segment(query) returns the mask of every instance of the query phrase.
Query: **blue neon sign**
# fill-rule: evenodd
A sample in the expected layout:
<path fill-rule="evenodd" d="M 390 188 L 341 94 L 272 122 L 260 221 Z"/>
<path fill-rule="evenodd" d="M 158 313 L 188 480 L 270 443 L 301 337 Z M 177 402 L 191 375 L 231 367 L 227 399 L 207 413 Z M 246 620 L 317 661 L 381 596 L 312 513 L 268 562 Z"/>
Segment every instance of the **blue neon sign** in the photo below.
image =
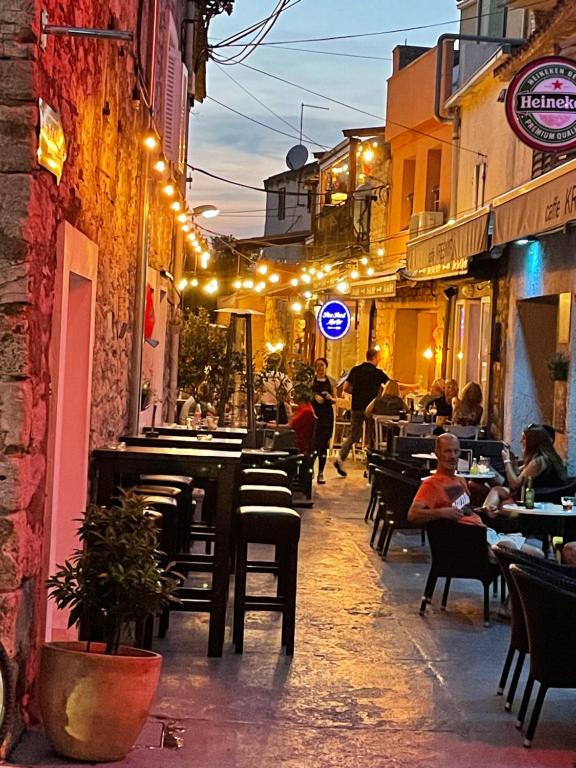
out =
<path fill-rule="evenodd" d="M 339 300 L 331 300 L 323 304 L 318 314 L 317 322 L 319 330 L 326 339 L 334 341 L 341 339 L 349 332 L 351 325 L 351 316 L 350 311 L 345 303 Z"/>

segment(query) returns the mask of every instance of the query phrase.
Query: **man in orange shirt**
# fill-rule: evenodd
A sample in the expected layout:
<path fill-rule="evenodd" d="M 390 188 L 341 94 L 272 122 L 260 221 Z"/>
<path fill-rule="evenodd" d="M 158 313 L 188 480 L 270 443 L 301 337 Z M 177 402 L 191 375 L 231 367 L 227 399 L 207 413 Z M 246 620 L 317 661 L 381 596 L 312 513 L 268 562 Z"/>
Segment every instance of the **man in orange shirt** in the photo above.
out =
<path fill-rule="evenodd" d="M 466 480 L 456 475 L 460 450 L 459 440 L 455 435 L 445 433 L 437 437 L 435 449 L 438 465 L 436 474 L 423 480 L 418 490 L 408 513 L 408 521 L 423 525 L 437 519 L 447 519 L 463 524 L 484 525 L 483 520 L 472 510 L 468 486 Z M 500 534 L 488 527 L 487 538 L 489 545 L 497 544 L 521 550 L 532 555 L 542 557 L 542 551 L 534 546 L 525 544 L 525 537 L 520 534 Z M 497 511 L 486 511 L 491 518 L 497 515 Z"/>

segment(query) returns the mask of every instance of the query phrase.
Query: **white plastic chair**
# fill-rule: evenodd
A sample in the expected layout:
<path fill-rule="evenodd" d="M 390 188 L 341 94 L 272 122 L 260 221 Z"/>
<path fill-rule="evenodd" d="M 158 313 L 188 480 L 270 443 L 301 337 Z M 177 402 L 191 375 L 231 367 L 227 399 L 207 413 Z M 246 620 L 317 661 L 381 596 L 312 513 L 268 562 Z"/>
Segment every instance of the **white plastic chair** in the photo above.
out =
<path fill-rule="evenodd" d="M 432 435 L 436 425 L 431 423 L 430 424 L 424 423 L 412 423 L 410 422 L 404 425 L 404 436 L 411 436 L 426 437 Z"/>
<path fill-rule="evenodd" d="M 449 425 L 448 425 L 445 428 L 445 432 L 452 434 L 458 437 L 464 439 L 478 439 L 479 432 L 480 426 Z"/>

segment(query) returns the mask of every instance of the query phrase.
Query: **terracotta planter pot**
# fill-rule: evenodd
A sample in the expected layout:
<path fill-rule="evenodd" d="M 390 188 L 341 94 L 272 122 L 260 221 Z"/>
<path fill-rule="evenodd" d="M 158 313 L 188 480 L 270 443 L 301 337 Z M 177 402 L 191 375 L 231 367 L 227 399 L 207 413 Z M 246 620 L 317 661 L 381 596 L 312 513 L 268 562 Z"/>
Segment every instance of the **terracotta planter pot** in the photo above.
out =
<path fill-rule="evenodd" d="M 124 655 L 105 655 L 103 643 L 91 643 L 91 653 L 86 652 L 86 642 L 55 642 L 46 644 L 42 650 L 39 684 L 40 708 L 45 731 L 54 749 L 64 756 L 86 761 L 105 762 L 123 759 L 133 745 L 145 723 L 158 685 L 162 661 L 161 656 L 153 652 L 124 647 L 119 650 Z"/>

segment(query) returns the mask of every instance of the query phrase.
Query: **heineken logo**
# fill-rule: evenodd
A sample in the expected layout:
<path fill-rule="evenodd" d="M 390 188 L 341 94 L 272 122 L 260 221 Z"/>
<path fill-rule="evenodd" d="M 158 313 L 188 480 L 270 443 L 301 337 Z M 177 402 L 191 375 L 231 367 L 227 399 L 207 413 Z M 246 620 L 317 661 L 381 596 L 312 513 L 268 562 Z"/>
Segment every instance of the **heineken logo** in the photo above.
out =
<path fill-rule="evenodd" d="M 508 89 L 506 97 L 506 111 L 508 122 L 520 140 L 534 149 L 549 153 L 567 151 L 576 148 L 576 62 L 562 57 L 545 57 L 532 62 L 522 68 L 515 76 Z"/>

